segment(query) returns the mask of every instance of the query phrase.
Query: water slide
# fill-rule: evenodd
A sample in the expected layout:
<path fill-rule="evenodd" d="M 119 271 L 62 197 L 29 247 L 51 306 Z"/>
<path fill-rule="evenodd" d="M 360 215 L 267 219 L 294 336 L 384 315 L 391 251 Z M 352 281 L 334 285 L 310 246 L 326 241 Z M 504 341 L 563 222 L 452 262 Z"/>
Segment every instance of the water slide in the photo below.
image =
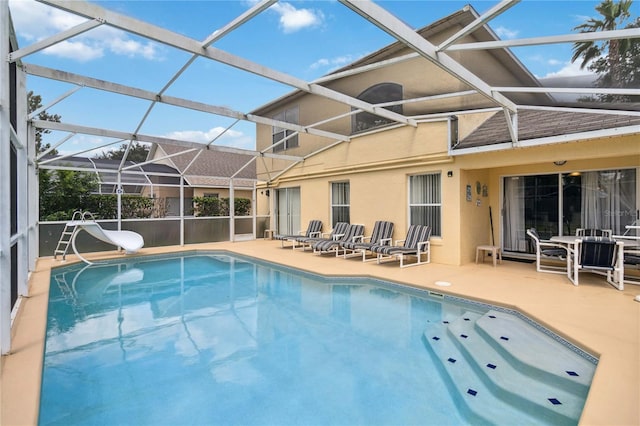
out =
<path fill-rule="evenodd" d="M 76 247 L 75 242 L 77 235 L 82 229 L 97 239 L 124 249 L 126 254 L 132 254 L 138 251 L 144 244 L 144 240 L 142 236 L 136 232 L 124 230 L 119 231 L 107 230 L 103 229 L 96 221 L 87 221 L 83 220 L 70 223 L 76 226 L 72 241 L 72 246 L 75 253 L 85 263 L 92 264 L 79 254 Z"/>

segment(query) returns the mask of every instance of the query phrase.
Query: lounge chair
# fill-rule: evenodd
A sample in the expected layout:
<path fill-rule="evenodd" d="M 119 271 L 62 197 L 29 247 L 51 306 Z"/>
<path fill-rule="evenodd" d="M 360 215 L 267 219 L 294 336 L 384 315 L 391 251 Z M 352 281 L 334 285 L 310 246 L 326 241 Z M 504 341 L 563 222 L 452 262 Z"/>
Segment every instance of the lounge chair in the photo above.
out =
<path fill-rule="evenodd" d="M 363 262 L 370 260 L 377 260 L 377 256 L 373 258 L 367 259 L 367 254 L 370 253 L 370 248 L 375 245 L 391 245 L 391 240 L 394 228 L 394 223 L 387 221 L 376 221 L 371 235 L 367 237 L 363 237 L 355 241 L 346 241 L 340 244 L 340 248 L 342 251 L 344 258 L 356 256 L 362 256 Z"/>
<path fill-rule="evenodd" d="M 331 233 L 323 233 L 317 237 L 300 237 L 292 239 L 294 243 L 294 249 L 300 248 L 305 251 L 307 248 L 311 248 L 313 244 L 320 241 L 335 240 L 339 239 L 344 235 L 348 228 L 350 224 L 343 222 L 338 222 L 330 232 Z"/>
<path fill-rule="evenodd" d="M 336 258 L 339 254 L 339 250 L 342 243 L 357 241 L 363 238 L 364 230 L 364 225 L 350 224 L 344 234 L 338 238 L 314 242 L 312 246 L 314 254 L 336 253 Z"/>
<path fill-rule="evenodd" d="M 416 266 L 421 264 L 430 262 L 430 243 L 431 227 L 427 225 L 411 225 L 404 240 L 396 240 L 395 245 L 391 245 L 381 244 L 370 247 L 370 251 L 377 254 L 377 263 L 379 264 L 391 260 L 395 260 L 399 259 L 401 268 L 412 266 Z M 416 257 L 417 259 L 415 263 L 405 264 L 406 257 Z M 423 254 L 427 256 L 426 262 L 422 260 Z"/>
<path fill-rule="evenodd" d="M 531 228 L 526 231 L 527 235 L 531 238 L 534 243 L 536 252 L 536 270 L 539 272 L 552 273 L 567 274 L 567 259 L 569 255 L 569 250 L 567 246 L 559 243 L 552 242 L 548 240 L 541 240 L 535 228 Z"/>
<path fill-rule="evenodd" d="M 287 241 L 293 243 L 293 240 L 301 237 L 306 238 L 310 238 L 317 237 L 321 236 L 322 230 L 322 221 L 318 220 L 311 220 L 308 225 L 307 230 L 303 233 L 301 232 L 297 234 L 279 234 L 274 236 L 274 239 L 281 240 L 281 244 L 284 249 L 285 243 Z"/>
<path fill-rule="evenodd" d="M 607 282 L 618 289 L 623 291 L 624 273 L 624 264 L 622 247 L 623 243 L 604 237 L 586 237 L 576 243 L 575 251 L 570 256 L 568 277 L 576 287 L 579 283 L 579 272 L 584 271 L 606 274 Z"/>

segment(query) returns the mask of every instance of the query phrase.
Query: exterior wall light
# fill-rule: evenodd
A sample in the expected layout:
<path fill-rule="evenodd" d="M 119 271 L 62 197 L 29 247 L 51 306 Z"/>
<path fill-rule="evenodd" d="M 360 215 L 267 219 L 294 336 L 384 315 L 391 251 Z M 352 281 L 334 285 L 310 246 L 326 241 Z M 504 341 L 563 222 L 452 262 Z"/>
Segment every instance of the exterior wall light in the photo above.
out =
<path fill-rule="evenodd" d="M 557 160 L 559 161 L 554 161 L 554 164 L 557 166 L 562 166 L 566 164 L 568 162 L 565 160 Z"/>

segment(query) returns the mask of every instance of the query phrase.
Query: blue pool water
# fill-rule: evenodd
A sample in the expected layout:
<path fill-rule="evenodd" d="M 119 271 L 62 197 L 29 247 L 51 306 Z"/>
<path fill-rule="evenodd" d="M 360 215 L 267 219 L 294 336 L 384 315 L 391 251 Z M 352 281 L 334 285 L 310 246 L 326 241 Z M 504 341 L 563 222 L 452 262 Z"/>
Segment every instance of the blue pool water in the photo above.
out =
<path fill-rule="evenodd" d="M 521 327 L 537 329 L 510 311 L 383 282 L 353 278 L 326 278 L 262 262 L 215 252 L 140 258 L 92 266 L 76 265 L 52 271 L 39 423 L 45 425 L 406 425 L 515 424 L 577 424 L 597 360 L 549 333 L 538 332 L 541 347 L 551 342 L 548 359 L 566 358 L 569 368 L 560 365 L 558 376 L 539 370 L 518 352 L 517 342 Z M 490 375 L 512 369 L 528 376 L 506 379 Z M 519 386 L 516 381 L 535 382 L 539 377 L 541 385 Z M 482 357 L 490 357 L 493 368 L 484 369 Z M 499 345 L 512 344 L 501 356 Z M 471 349 L 465 349 L 466 340 L 475 342 Z M 492 332 L 498 336 L 490 345 Z"/>

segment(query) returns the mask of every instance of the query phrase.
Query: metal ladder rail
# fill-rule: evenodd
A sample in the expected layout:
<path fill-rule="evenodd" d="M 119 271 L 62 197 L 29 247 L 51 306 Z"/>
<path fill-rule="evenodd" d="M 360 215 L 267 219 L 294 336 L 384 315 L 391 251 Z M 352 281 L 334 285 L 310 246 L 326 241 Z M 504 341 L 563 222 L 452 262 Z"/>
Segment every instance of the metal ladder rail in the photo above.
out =
<path fill-rule="evenodd" d="M 86 313 L 83 307 L 82 307 L 77 303 L 77 299 L 75 291 L 70 287 L 67 281 L 66 276 L 66 272 L 62 274 L 58 274 L 54 275 L 54 279 L 64 299 L 66 304 L 71 306 L 74 313 L 75 318 L 82 318 L 86 317 Z M 76 274 L 78 274 L 83 271 L 81 271 Z"/>
<path fill-rule="evenodd" d="M 62 255 L 62 261 L 66 260 L 66 255 L 73 235 L 76 231 L 76 222 L 84 219 L 84 214 L 80 211 L 75 211 L 72 217 L 71 222 L 67 222 L 54 251 L 54 259 L 57 259 L 57 255 L 60 254 Z"/>

